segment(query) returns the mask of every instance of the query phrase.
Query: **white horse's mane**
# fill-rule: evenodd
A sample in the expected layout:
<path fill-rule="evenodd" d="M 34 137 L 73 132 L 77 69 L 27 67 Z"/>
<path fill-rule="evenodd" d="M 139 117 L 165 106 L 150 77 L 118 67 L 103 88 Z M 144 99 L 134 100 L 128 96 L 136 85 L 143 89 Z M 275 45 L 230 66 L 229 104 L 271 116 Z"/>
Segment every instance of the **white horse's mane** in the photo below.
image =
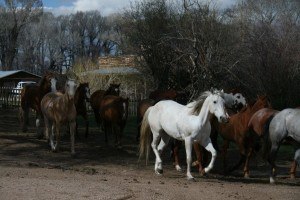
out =
<path fill-rule="evenodd" d="M 205 100 L 208 96 L 213 94 L 218 95 L 222 97 L 223 97 L 223 92 L 216 89 L 212 90 L 214 91 L 206 91 L 202 93 L 201 94 L 195 101 L 193 101 L 188 104 L 187 103 L 187 107 L 191 109 L 190 114 L 194 115 L 198 115 L 200 112 L 202 107 Z"/>

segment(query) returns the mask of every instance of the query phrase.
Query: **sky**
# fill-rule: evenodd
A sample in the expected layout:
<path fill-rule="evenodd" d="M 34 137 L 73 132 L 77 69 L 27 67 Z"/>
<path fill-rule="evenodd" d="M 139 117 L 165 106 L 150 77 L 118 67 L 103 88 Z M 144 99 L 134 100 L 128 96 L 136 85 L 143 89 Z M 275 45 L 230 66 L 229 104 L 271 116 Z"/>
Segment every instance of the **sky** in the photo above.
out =
<path fill-rule="evenodd" d="M 119 12 L 123 10 L 123 8 L 129 7 L 130 3 L 130 2 L 141 1 L 143 0 L 43 0 L 43 5 L 44 3 L 45 10 L 48 10 L 52 12 L 56 15 L 67 14 L 74 13 L 78 11 L 83 11 L 98 10 L 105 16 L 118 12 Z M 226 7 L 231 5 L 237 0 L 215 0 L 220 3 L 221 7 Z"/>

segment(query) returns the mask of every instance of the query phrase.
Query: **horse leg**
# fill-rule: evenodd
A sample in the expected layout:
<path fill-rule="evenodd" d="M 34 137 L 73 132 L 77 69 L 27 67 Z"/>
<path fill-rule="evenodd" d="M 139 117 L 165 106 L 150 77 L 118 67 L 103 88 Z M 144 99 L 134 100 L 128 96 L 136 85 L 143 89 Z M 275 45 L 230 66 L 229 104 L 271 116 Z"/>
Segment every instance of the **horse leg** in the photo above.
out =
<path fill-rule="evenodd" d="M 119 124 L 113 123 L 112 126 L 112 131 L 115 136 L 115 147 L 119 147 L 120 145 L 120 130 L 121 130 L 119 126 L 117 125 Z"/>
<path fill-rule="evenodd" d="M 36 125 L 37 131 L 36 129 L 37 133 L 36 131 L 37 137 L 38 139 L 42 139 L 43 137 L 43 132 L 40 126 L 41 126 L 41 114 L 40 113 L 36 113 Z"/>
<path fill-rule="evenodd" d="M 181 171 L 182 170 L 179 163 L 179 149 L 182 143 L 181 141 L 174 139 L 172 147 L 173 154 L 175 166 L 175 168 L 177 171 Z"/>
<path fill-rule="evenodd" d="M 158 146 L 158 151 L 160 154 L 160 156 L 168 143 L 169 143 L 170 137 L 167 133 L 163 132 L 162 134 L 161 132 L 161 138 L 160 142 Z"/>
<path fill-rule="evenodd" d="M 60 123 L 56 123 L 56 133 L 55 137 L 56 135 L 56 140 L 55 151 L 58 152 L 59 150 L 60 136 Z"/>
<path fill-rule="evenodd" d="M 187 179 L 190 180 L 194 180 L 194 178 L 191 174 L 191 165 L 192 159 L 191 155 L 192 151 L 192 141 L 191 137 L 186 137 L 185 140 L 186 157 L 187 167 Z"/>
<path fill-rule="evenodd" d="M 295 160 L 293 160 L 292 165 L 290 171 L 290 177 L 291 179 L 295 179 L 297 165 L 297 161 Z"/>
<path fill-rule="evenodd" d="M 78 138 L 79 140 L 80 135 L 79 137 L 78 128 L 78 121 L 76 117 L 76 121 L 75 130 L 76 138 Z"/>
<path fill-rule="evenodd" d="M 51 127 L 50 142 L 51 150 L 54 151 L 55 151 L 54 139 L 55 131 L 55 122 L 53 122 Z"/>
<path fill-rule="evenodd" d="M 271 169 L 270 170 L 270 183 L 273 184 L 275 183 L 276 169 L 275 161 L 276 157 L 279 147 L 279 145 L 277 144 L 272 144 L 272 145 L 268 161 L 269 161 Z"/>
<path fill-rule="evenodd" d="M 238 163 L 229 169 L 229 172 L 233 172 L 233 171 L 238 169 L 242 164 L 246 162 L 247 158 L 246 153 L 246 149 L 244 145 L 244 143 L 242 139 L 241 139 L 237 141 L 239 149 L 240 155 L 240 159 Z"/>
<path fill-rule="evenodd" d="M 45 137 L 48 142 L 49 139 L 49 133 L 50 123 L 46 116 L 44 116 L 45 130 Z"/>
<path fill-rule="evenodd" d="M 208 137 L 206 141 L 203 141 L 202 145 L 204 146 L 206 150 L 210 152 L 212 157 L 210 162 L 208 166 L 204 169 L 204 172 L 207 173 L 213 168 L 215 160 L 216 160 L 217 153 L 213 146 L 211 142 L 211 139 L 209 138 Z"/>
<path fill-rule="evenodd" d="M 85 138 L 88 138 L 89 130 L 89 122 L 87 114 L 85 114 L 83 118 L 84 118 L 86 127 L 85 132 Z"/>
<path fill-rule="evenodd" d="M 74 134 L 76 126 L 76 121 L 71 121 L 70 123 L 69 121 L 70 128 L 70 132 L 71 148 L 71 156 L 75 156 L 76 155 L 75 150 L 75 139 Z"/>
<path fill-rule="evenodd" d="M 28 117 L 29 113 L 29 109 L 28 107 L 24 107 L 26 108 L 22 109 L 22 117 L 23 121 L 22 126 L 22 130 L 23 132 L 27 132 L 28 130 L 28 126 L 27 128 L 28 124 L 28 120 L 29 122 Z"/>
<path fill-rule="evenodd" d="M 251 157 L 253 153 L 253 148 L 251 148 L 253 147 L 249 148 L 248 154 L 247 154 L 245 162 L 243 172 L 244 170 L 244 178 L 248 178 L 250 177 L 249 166 L 249 162 Z"/>
<path fill-rule="evenodd" d="M 223 171 L 225 175 L 227 172 L 227 165 L 226 158 L 227 152 L 229 145 L 229 141 L 227 140 L 223 140 L 222 156 L 223 160 Z"/>
<path fill-rule="evenodd" d="M 200 175 L 204 175 L 204 172 L 202 162 L 202 150 L 199 148 L 201 148 L 199 144 L 200 143 L 194 143 L 193 147 L 194 145 L 195 154 L 196 152 L 197 161 L 193 162 L 196 164 L 194 165 L 198 165 L 198 170 Z"/>
<path fill-rule="evenodd" d="M 160 134 L 158 132 L 154 132 L 152 129 L 153 137 L 153 139 L 151 145 L 151 146 L 156 157 L 155 166 L 155 173 L 159 175 L 161 175 L 163 172 L 162 166 L 162 162 L 159 151 L 158 150 L 157 145 L 158 147 L 158 143 L 160 140 Z"/>

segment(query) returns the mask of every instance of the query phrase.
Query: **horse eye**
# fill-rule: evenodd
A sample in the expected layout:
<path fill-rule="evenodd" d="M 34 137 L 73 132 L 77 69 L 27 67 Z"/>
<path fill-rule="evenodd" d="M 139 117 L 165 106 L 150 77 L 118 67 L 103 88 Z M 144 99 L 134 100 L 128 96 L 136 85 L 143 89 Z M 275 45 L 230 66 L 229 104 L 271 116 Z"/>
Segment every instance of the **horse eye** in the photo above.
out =
<path fill-rule="evenodd" d="M 237 96 L 238 100 L 240 97 L 241 96 Z"/>
<path fill-rule="evenodd" d="M 215 104 L 218 102 L 214 101 L 212 102 Z"/>

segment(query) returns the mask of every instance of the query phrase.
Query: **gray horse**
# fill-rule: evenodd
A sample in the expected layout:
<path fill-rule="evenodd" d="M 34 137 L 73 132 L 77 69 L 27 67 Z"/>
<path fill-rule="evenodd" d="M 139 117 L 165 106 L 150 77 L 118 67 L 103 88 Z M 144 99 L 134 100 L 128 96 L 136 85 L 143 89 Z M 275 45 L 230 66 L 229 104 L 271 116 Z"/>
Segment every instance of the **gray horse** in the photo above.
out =
<path fill-rule="evenodd" d="M 281 143 L 285 138 L 290 137 L 294 139 L 299 145 L 300 141 L 300 109 L 293 109 L 289 108 L 283 110 L 274 116 L 270 123 L 269 130 L 269 141 L 271 144 L 271 149 L 268 160 L 271 166 L 270 179 L 270 183 L 275 183 L 275 161 L 277 153 Z"/>

